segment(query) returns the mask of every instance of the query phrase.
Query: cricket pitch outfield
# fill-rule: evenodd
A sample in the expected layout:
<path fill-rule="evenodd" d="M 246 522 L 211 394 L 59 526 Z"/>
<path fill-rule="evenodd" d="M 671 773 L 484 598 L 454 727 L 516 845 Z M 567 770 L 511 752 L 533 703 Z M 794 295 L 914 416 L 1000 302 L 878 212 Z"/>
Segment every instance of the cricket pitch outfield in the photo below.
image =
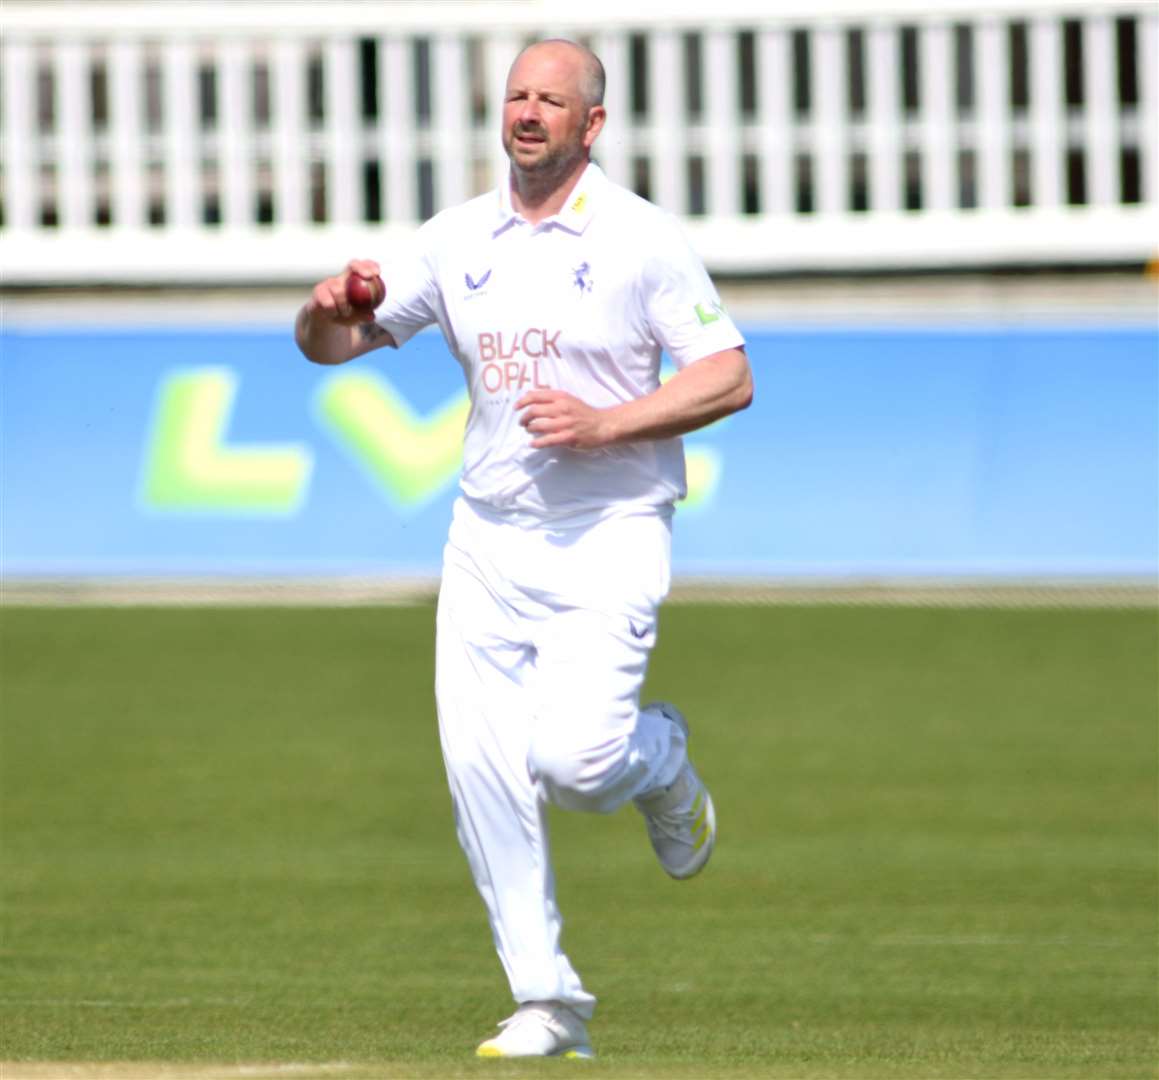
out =
<path fill-rule="evenodd" d="M 692 722 L 698 764 L 718 804 L 720 847 L 704 876 L 671 883 L 655 864 L 636 814 L 552 817 L 566 948 L 601 1002 L 592 1029 L 596 1062 L 475 1062 L 472 1049 L 512 1007 L 478 899 L 455 841 L 433 715 L 432 607 L 334 609 L 5 609 L 0 615 L 3 674 L 3 977 L 0 981 L 0 1075 L 6 1080 L 389 1080 L 396 1077 L 526 1077 L 573 1071 L 612 1078 L 1156 1077 L 1157 620 L 1155 611 L 687 605 L 665 609 L 647 692 L 679 702 Z"/>

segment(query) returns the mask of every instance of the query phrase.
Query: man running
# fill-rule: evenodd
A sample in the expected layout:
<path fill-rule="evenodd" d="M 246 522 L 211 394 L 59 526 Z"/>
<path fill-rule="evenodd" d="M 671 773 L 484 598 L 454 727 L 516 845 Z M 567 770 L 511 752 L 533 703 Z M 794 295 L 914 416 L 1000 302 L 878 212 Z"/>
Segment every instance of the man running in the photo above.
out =
<path fill-rule="evenodd" d="M 507 80 L 501 131 L 511 169 L 497 190 L 439 214 L 419 228 L 416 248 L 385 271 L 386 299 L 373 314 L 350 307 L 345 284 L 352 274 L 373 280 L 380 264 L 360 259 L 315 287 L 296 324 L 298 346 L 315 363 L 342 363 L 383 346 L 400 347 L 417 331 L 436 322 L 464 373 L 471 397 L 461 482 L 445 553 L 437 616 L 436 694 L 441 740 L 460 842 L 483 900 L 518 1010 L 477 1051 L 481 1057 L 593 1056 L 586 1025 L 596 1004 L 562 950 L 545 815 L 548 805 L 603 814 L 634 802 L 664 871 L 681 880 L 701 871 L 713 850 L 717 826 L 711 797 L 688 758 L 688 723 L 667 703 L 638 704 L 661 602 L 669 589 L 672 504 L 686 493 L 681 436 L 749 405 L 753 382 L 741 337 L 672 217 L 608 180 L 589 155 L 605 121 L 603 65 L 591 51 L 570 41 L 550 40 L 530 45 L 516 58 Z M 679 370 L 661 385 L 658 370 L 664 349 Z"/>

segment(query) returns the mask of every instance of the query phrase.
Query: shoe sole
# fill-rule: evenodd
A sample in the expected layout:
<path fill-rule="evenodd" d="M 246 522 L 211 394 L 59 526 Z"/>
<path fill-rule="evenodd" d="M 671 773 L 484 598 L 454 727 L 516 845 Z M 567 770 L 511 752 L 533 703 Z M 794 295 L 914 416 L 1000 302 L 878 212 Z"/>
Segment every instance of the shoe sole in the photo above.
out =
<path fill-rule="evenodd" d="M 716 838 L 716 821 L 713 801 L 707 789 L 702 783 L 705 801 L 706 818 L 708 829 L 705 842 L 692 859 L 687 865 L 676 870 L 664 867 L 665 871 L 676 880 L 687 880 L 700 872 L 708 862 L 712 854 Z"/>
<path fill-rule="evenodd" d="M 595 1052 L 589 1045 L 569 1048 L 549 1055 L 508 1055 L 493 1047 L 478 1048 L 476 1052 L 476 1057 L 485 1059 L 531 1057 L 559 1057 L 576 1060 L 587 1060 L 596 1058 Z"/>
<path fill-rule="evenodd" d="M 714 806 L 710 793 L 697 773 L 697 779 L 703 791 L 706 802 L 708 831 L 706 842 L 687 865 L 675 871 L 661 863 L 662 868 L 675 880 L 687 880 L 700 872 L 710 859 L 716 841 L 716 820 Z M 654 708 L 662 712 L 677 724 L 683 732 L 687 743 L 690 739 L 689 725 L 681 710 L 672 703 L 657 701 L 644 706 L 645 709 Z"/>

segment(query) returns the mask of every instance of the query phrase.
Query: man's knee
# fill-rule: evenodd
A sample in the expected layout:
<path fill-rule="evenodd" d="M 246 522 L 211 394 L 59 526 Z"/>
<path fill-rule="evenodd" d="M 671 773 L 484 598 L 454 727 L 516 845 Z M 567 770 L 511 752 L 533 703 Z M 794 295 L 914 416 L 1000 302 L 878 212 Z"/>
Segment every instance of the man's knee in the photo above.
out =
<path fill-rule="evenodd" d="M 611 797 L 623 767 L 629 741 L 627 736 L 616 736 L 595 744 L 574 738 L 574 729 L 553 724 L 548 728 L 539 732 L 533 738 L 528 755 L 528 766 L 532 779 L 541 785 L 549 801 L 564 808 L 594 812 L 612 812 L 619 804 L 619 800 Z"/>

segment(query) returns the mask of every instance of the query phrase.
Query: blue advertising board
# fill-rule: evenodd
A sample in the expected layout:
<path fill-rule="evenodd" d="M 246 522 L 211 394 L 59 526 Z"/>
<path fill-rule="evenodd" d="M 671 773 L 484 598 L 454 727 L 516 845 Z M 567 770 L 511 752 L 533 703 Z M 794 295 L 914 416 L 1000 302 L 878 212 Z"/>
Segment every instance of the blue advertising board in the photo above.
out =
<path fill-rule="evenodd" d="M 676 573 L 750 576 L 983 575 L 1151 575 L 1159 562 L 1157 333 L 1147 326 L 774 329 L 746 326 L 757 390 L 751 409 L 686 438 L 691 496 L 678 510 L 674 554 Z M 435 574 L 454 496 L 466 399 L 461 373 L 435 332 L 421 334 L 399 352 L 383 350 L 340 368 L 315 367 L 299 356 L 286 327 L 41 328 L 16 326 L 1 334 L 0 571 L 6 576 Z"/>

